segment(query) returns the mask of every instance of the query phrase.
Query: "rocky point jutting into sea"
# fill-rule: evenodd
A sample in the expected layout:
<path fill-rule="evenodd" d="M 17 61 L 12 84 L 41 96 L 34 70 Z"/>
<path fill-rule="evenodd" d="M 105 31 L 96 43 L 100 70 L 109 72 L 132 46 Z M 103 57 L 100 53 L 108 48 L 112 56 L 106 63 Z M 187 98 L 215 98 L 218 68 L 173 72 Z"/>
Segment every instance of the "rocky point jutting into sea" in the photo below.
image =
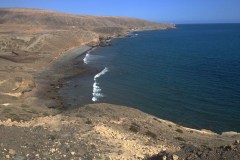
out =
<path fill-rule="evenodd" d="M 220 135 L 207 130 L 198 130 L 184 127 L 166 120 L 160 119 L 132 108 L 107 104 L 91 104 L 72 109 L 66 109 L 58 92 L 64 79 L 72 76 L 89 74 L 96 71 L 81 65 L 77 68 L 72 68 L 77 57 L 81 56 L 94 46 L 109 46 L 109 38 L 124 36 L 131 31 L 154 30 L 161 30 L 175 28 L 175 25 L 171 24 L 150 22 L 133 18 L 89 16 L 68 14 L 51 11 L 32 9 L 0 9 L 0 59 L 1 63 L 0 78 L 0 147 L 0 159 L 175 159 L 240 159 L 240 134 L 233 132 L 227 132 Z"/>

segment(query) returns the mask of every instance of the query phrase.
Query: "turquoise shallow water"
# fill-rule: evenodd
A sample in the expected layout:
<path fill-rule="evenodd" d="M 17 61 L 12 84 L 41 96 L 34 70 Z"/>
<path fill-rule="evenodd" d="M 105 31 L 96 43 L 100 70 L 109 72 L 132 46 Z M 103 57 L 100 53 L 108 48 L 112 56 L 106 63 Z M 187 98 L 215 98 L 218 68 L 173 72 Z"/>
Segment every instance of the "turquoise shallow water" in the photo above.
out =
<path fill-rule="evenodd" d="M 122 39 L 113 39 L 111 47 L 99 48 L 89 53 L 84 59 L 85 65 L 98 70 L 96 74 L 83 77 L 75 77 L 67 80 L 68 85 L 63 88 L 62 92 L 68 95 L 65 100 L 66 104 L 72 104 L 72 106 L 80 106 L 78 104 L 103 102 L 131 106 L 158 117 L 176 122 L 189 127 L 209 129 L 218 132 L 234 130 L 240 132 L 240 24 L 207 24 L 205 25 L 177 25 L 177 29 L 161 31 L 149 31 L 133 33 L 131 37 Z"/>

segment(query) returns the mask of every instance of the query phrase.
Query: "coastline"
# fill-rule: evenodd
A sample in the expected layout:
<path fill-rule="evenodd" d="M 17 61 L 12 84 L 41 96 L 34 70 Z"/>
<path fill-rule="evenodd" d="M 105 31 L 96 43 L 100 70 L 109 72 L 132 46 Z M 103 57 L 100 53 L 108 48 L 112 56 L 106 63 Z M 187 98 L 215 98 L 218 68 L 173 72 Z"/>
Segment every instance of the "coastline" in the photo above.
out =
<path fill-rule="evenodd" d="M 116 33 L 111 33 L 91 32 L 79 30 L 72 32 L 73 26 L 69 26 L 69 31 L 55 31 L 50 37 L 51 32 L 41 31 L 38 36 L 31 38 L 23 36 L 20 42 L 27 40 L 26 48 L 32 48 L 32 50 L 24 50 L 21 48 L 5 50 L 1 52 L 1 73 L 0 85 L 1 89 L 0 100 L 1 104 L 0 117 L 0 158 L 7 159 L 87 159 L 147 159 L 152 160 L 158 158 L 171 160 L 186 159 L 219 159 L 223 157 L 230 159 L 240 159 L 240 133 L 232 132 L 226 132 L 219 134 L 206 130 L 199 130 L 188 128 L 166 120 L 161 119 L 130 107 L 98 103 L 85 105 L 70 109 L 64 107 L 62 98 L 59 93 L 65 79 L 76 76 L 82 76 L 96 73 L 97 72 L 82 64 L 84 56 L 92 47 L 103 47 L 112 45 L 109 42 L 114 38 L 125 38 L 131 32 L 130 28 L 126 28 Z M 90 37 L 81 37 L 83 40 L 77 38 L 73 40 L 70 38 L 80 36 L 84 33 Z M 46 46 L 41 43 L 42 50 L 38 48 L 38 43 L 46 40 Z M 110 27 L 106 29 L 100 28 L 104 31 L 113 29 Z M 135 31 L 144 31 L 147 27 L 146 27 Z M 30 40 L 34 42 L 29 46 Z M 168 28 L 173 28 L 172 24 Z M 16 39 L 11 39 L 10 43 Z M 83 58 L 78 61 L 78 57 Z M 65 45 L 68 41 L 69 45 Z"/>
<path fill-rule="evenodd" d="M 42 70 L 35 74 L 36 84 L 37 84 L 35 89 L 32 93 L 31 91 L 30 94 L 39 98 L 38 102 L 32 102 L 39 104 L 39 103 L 48 107 L 49 108 L 53 108 L 59 110 L 65 110 L 60 94 L 59 96 L 59 91 L 63 85 L 64 79 L 77 75 L 84 74 L 89 70 L 81 64 L 83 62 L 76 62 L 76 59 L 81 56 L 83 56 L 92 48 L 84 45 L 80 46 L 75 48 L 67 51 L 54 61 L 48 66 Z M 75 63 L 79 63 L 77 68 L 74 67 Z M 26 95 L 28 98 L 28 96 L 32 97 L 30 95 Z M 47 90 L 47 95 L 46 93 Z"/>
<path fill-rule="evenodd" d="M 92 69 L 84 65 L 84 58 L 88 52 L 93 50 L 94 48 L 111 46 L 111 40 L 117 38 L 121 37 L 122 38 L 127 37 L 128 33 L 117 36 L 109 36 L 106 38 L 102 38 L 98 41 L 93 43 L 87 44 L 89 45 L 83 44 L 71 49 L 64 52 L 53 61 L 47 66 L 33 75 L 35 80 L 36 86 L 31 92 L 25 94 L 24 97 L 28 98 L 33 96 L 38 98 L 38 100 L 28 101 L 28 105 L 38 105 L 40 104 L 49 108 L 59 110 L 60 112 L 68 109 L 68 107 L 64 105 L 63 100 L 60 95 L 59 91 L 64 84 L 65 79 L 77 76 L 82 76 L 92 74 L 97 74 L 98 71 Z M 79 59 L 77 58 L 82 57 Z M 47 90 L 47 95 L 46 93 Z"/>
<path fill-rule="evenodd" d="M 56 157 L 69 158 L 79 157 L 87 159 L 104 159 L 108 158 L 113 159 L 126 159 L 130 157 L 134 159 L 147 159 L 152 160 L 152 158 L 167 155 L 171 157 L 193 157 L 187 159 L 195 159 L 198 152 L 202 153 L 198 155 L 204 159 L 208 153 L 214 159 L 220 155 L 211 153 L 217 151 L 222 154 L 232 154 L 233 149 L 240 150 L 240 134 L 233 132 L 222 133 L 221 135 L 215 133 L 207 130 L 198 130 L 184 127 L 169 121 L 161 119 L 145 113 L 133 108 L 108 104 L 103 104 L 99 103 L 86 105 L 72 109 L 63 108 L 61 98 L 58 92 L 61 87 L 65 78 L 73 76 L 82 76 L 91 72 L 89 69 L 82 66 L 84 56 L 92 47 L 80 46 L 64 53 L 44 69 L 35 73 L 36 87 L 30 92 L 24 93 L 28 105 L 32 105 L 41 108 L 41 105 L 46 106 L 54 111 L 42 116 L 40 115 L 30 120 L 22 121 L 18 122 L 11 119 L 0 121 L 1 131 L 1 135 L 11 135 L 21 146 L 22 142 L 17 137 L 24 133 L 29 138 L 23 140 L 31 145 L 34 138 L 35 148 L 40 148 L 40 153 L 35 151 L 29 144 L 25 148 L 3 141 L 4 137 L 0 137 L 0 142 L 4 142 L 2 147 L 6 148 L 7 152 L 0 153 L 0 157 L 5 157 L 8 151 L 13 150 L 23 153 L 32 152 L 27 156 L 30 158 L 45 157 L 58 158 Z M 57 143 L 64 144 L 71 144 L 70 148 L 61 147 Z M 75 62 L 80 68 L 73 68 Z M 81 57 L 80 61 L 76 62 L 76 57 Z M 48 146 L 42 145 L 43 142 L 48 144 Z M 226 150 L 230 145 L 232 149 Z M 211 149 L 206 150 L 205 146 Z M 42 154 L 45 149 L 46 153 Z M 56 152 L 58 149 L 60 153 Z M 78 146 L 83 143 L 84 145 Z M 9 132 L 14 131 L 14 133 Z"/>
<path fill-rule="evenodd" d="M 37 73 L 35 77 L 37 78 L 36 83 L 39 83 L 39 87 L 34 88 L 37 90 L 29 92 L 31 96 L 32 93 L 38 95 L 36 96 L 41 98 L 40 104 L 47 100 L 49 100 L 50 103 L 47 102 L 46 105 L 50 108 L 56 109 L 62 111 L 66 111 L 70 108 L 64 108 L 62 100 L 59 95 L 58 91 L 60 90 L 63 85 L 65 79 L 77 76 L 83 76 L 86 74 L 91 74 L 95 75 L 99 72 L 88 67 L 83 65 L 85 55 L 90 51 L 95 48 L 102 47 L 110 47 L 113 39 L 123 38 L 127 38 L 131 37 L 134 32 L 139 32 L 150 31 L 145 29 L 143 30 L 131 31 L 127 31 L 119 35 L 114 35 L 100 38 L 98 41 L 91 41 L 86 44 L 82 44 L 78 46 L 65 51 L 49 65 L 45 68 Z M 206 134 L 223 135 L 227 135 L 236 136 L 240 135 L 240 132 L 231 131 L 227 131 L 219 133 L 214 132 L 203 128 L 202 129 L 198 129 L 181 126 L 189 130 L 192 130 L 197 132 Z M 46 87 L 51 89 L 50 94 L 45 94 Z M 161 120 L 177 125 L 177 123 L 162 119 Z M 79 62 L 74 61 L 79 57 L 81 58 Z M 39 102 L 33 102 L 33 105 L 39 104 Z M 78 67 L 73 68 L 76 62 Z M 81 106 L 92 105 L 90 104 L 84 104 Z M 51 79 L 46 81 L 45 77 L 46 78 Z M 23 96 L 29 96 L 28 93 Z M 79 66 L 82 70 L 78 70 Z M 56 98 L 52 98 L 55 96 Z M 131 108 L 133 107 L 128 107 Z"/>
<path fill-rule="evenodd" d="M 111 46 L 111 40 L 118 38 L 126 38 L 132 32 L 128 32 L 118 35 L 110 35 L 106 37 L 100 37 L 99 40 L 93 40 L 70 49 L 67 49 L 56 57 L 47 66 L 40 70 L 34 73 L 34 79 L 36 85 L 34 89 L 24 94 L 24 98 L 31 99 L 31 97 L 37 97 L 37 99 L 32 100 L 27 100 L 27 104 L 35 106 L 38 105 L 43 106 L 52 109 L 56 109 L 61 111 L 69 108 L 63 105 L 63 101 L 59 93 L 59 91 L 63 85 L 64 80 L 76 76 L 82 76 L 90 74 L 97 74 L 98 71 L 92 69 L 84 65 L 84 58 L 87 53 L 95 48 L 102 47 L 107 47 Z M 79 61 L 77 60 L 80 56 L 81 58 Z M 46 93 L 47 90 L 47 95 Z"/>
<path fill-rule="evenodd" d="M 60 61 L 57 61 L 57 63 L 59 62 L 61 63 L 56 65 L 58 66 L 62 66 L 65 62 L 68 64 L 70 64 L 70 67 L 74 67 L 72 66 L 73 64 L 74 58 L 82 56 L 81 61 L 80 67 L 83 67 L 84 60 L 83 60 L 86 54 L 94 48 L 103 47 L 109 47 L 111 46 L 111 42 L 113 39 L 122 38 L 127 38 L 131 37 L 134 32 L 140 32 L 149 31 L 147 30 L 140 30 L 136 31 L 130 32 L 125 32 L 124 34 L 116 36 L 115 35 L 106 37 L 98 40 L 100 41 L 93 44 L 91 42 L 90 45 L 86 46 L 87 45 L 82 45 L 73 49 L 69 50 L 64 53 L 62 57 L 58 57 L 60 58 Z M 239 136 L 240 134 L 239 132 L 231 131 L 227 131 L 219 133 L 213 132 L 213 131 L 202 128 L 200 129 L 191 128 L 183 126 L 181 126 L 188 130 L 194 131 L 205 134 L 214 135 L 224 135 Z M 98 73 L 98 71 L 92 71 L 88 70 L 85 72 L 78 72 L 72 71 L 72 73 L 68 72 L 67 73 L 69 74 L 66 74 L 66 71 L 61 71 L 61 75 L 62 74 L 59 78 L 61 79 L 65 79 L 71 77 L 80 76 L 80 77 L 85 75 L 83 74 L 93 74 L 94 72 L 94 75 Z M 59 88 L 57 87 L 57 92 L 62 86 L 63 82 L 64 81 L 60 80 L 60 83 L 55 83 L 55 85 L 54 86 L 59 86 Z M 172 122 L 167 120 L 161 119 L 163 121 L 174 124 L 175 125 L 179 125 L 175 122 Z M 64 59 L 64 57 L 65 55 L 71 57 L 70 59 Z M 64 110 L 67 111 L 67 108 L 64 109 L 63 106 L 59 107 L 59 108 Z M 80 53 L 78 49 L 79 49 L 85 48 L 84 47 L 88 48 L 84 50 L 85 49 L 83 49 Z M 84 104 L 81 106 L 92 105 L 90 104 Z M 86 66 L 85 67 L 89 69 L 91 69 Z M 77 108 L 73 108 L 74 111 Z M 48 69 L 44 71 L 47 71 L 48 73 Z M 70 54 L 70 55 L 67 54 L 71 53 Z M 58 104 L 60 103 L 55 103 Z M 94 103 L 97 104 L 99 103 Z M 133 107 L 128 107 L 131 108 Z"/>

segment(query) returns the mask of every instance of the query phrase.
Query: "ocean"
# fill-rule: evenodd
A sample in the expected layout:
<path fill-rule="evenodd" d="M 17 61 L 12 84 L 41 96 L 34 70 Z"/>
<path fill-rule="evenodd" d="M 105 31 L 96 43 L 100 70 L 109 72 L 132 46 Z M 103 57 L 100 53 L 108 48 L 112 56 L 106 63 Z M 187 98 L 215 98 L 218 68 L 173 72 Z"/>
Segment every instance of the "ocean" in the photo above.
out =
<path fill-rule="evenodd" d="M 169 120 L 181 125 L 198 129 L 208 129 L 219 133 L 226 131 L 235 131 L 240 132 L 240 24 L 199 24 L 197 25 L 177 25 L 176 29 L 157 31 L 147 31 L 130 33 L 129 37 L 114 39 L 111 42 L 113 46 L 101 48 L 95 48 L 87 53 L 85 57 L 81 57 L 77 60 L 84 63 L 84 65 L 96 70 L 96 74 L 91 74 L 83 76 L 78 76 L 67 79 L 64 86 L 61 91 L 64 96 L 64 102 L 67 107 L 78 107 L 81 105 L 91 103 L 109 103 L 133 107 L 163 119 Z"/>

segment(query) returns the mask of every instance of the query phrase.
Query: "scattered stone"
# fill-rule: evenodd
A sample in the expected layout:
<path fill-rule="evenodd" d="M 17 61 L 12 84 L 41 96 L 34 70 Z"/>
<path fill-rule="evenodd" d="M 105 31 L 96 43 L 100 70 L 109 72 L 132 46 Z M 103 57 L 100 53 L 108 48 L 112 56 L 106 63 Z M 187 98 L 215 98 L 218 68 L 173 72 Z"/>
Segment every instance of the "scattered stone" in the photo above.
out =
<path fill-rule="evenodd" d="M 27 160 L 22 156 L 18 156 L 13 159 L 15 160 Z"/>
<path fill-rule="evenodd" d="M 172 155 L 172 160 L 178 160 L 180 158 L 176 155 Z"/>
<path fill-rule="evenodd" d="M 232 146 L 230 145 L 228 145 L 223 148 L 227 151 L 228 151 L 232 149 Z"/>
<path fill-rule="evenodd" d="M 9 154 L 12 155 L 16 155 L 16 151 L 12 149 L 9 149 Z"/>
<path fill-rule="evenodd" d="M 49 135 L 48 139 L 53 141 L 54 140 L 56 139 L 56 135 Z"/>
<path fill-rule="evenodd" d="M 52 153 L 53 153 L 57 150 L 55 148 L 51 148 L 50 151 Z"/>
<path fill-rule="evenodd" d="M 71 152 L 71 155 L 75 155 L 75 152 Z"/>
<path fill-rule="evenodd" d="M 120 155 L 124 153 L 122 152 L 124 151 L 120 150 L 118 151 L 118 155 Z"/>
<path fill-rule="evenodd" d="M 6 158 L 9 159 L 11 157 L 8 155 L 6 155 Z"/>
<path fill-rule="evenodd" d="M 167 160 L 167 157 L 165 155 L 162 157 L 163 158 L 159 160 Z"/>

